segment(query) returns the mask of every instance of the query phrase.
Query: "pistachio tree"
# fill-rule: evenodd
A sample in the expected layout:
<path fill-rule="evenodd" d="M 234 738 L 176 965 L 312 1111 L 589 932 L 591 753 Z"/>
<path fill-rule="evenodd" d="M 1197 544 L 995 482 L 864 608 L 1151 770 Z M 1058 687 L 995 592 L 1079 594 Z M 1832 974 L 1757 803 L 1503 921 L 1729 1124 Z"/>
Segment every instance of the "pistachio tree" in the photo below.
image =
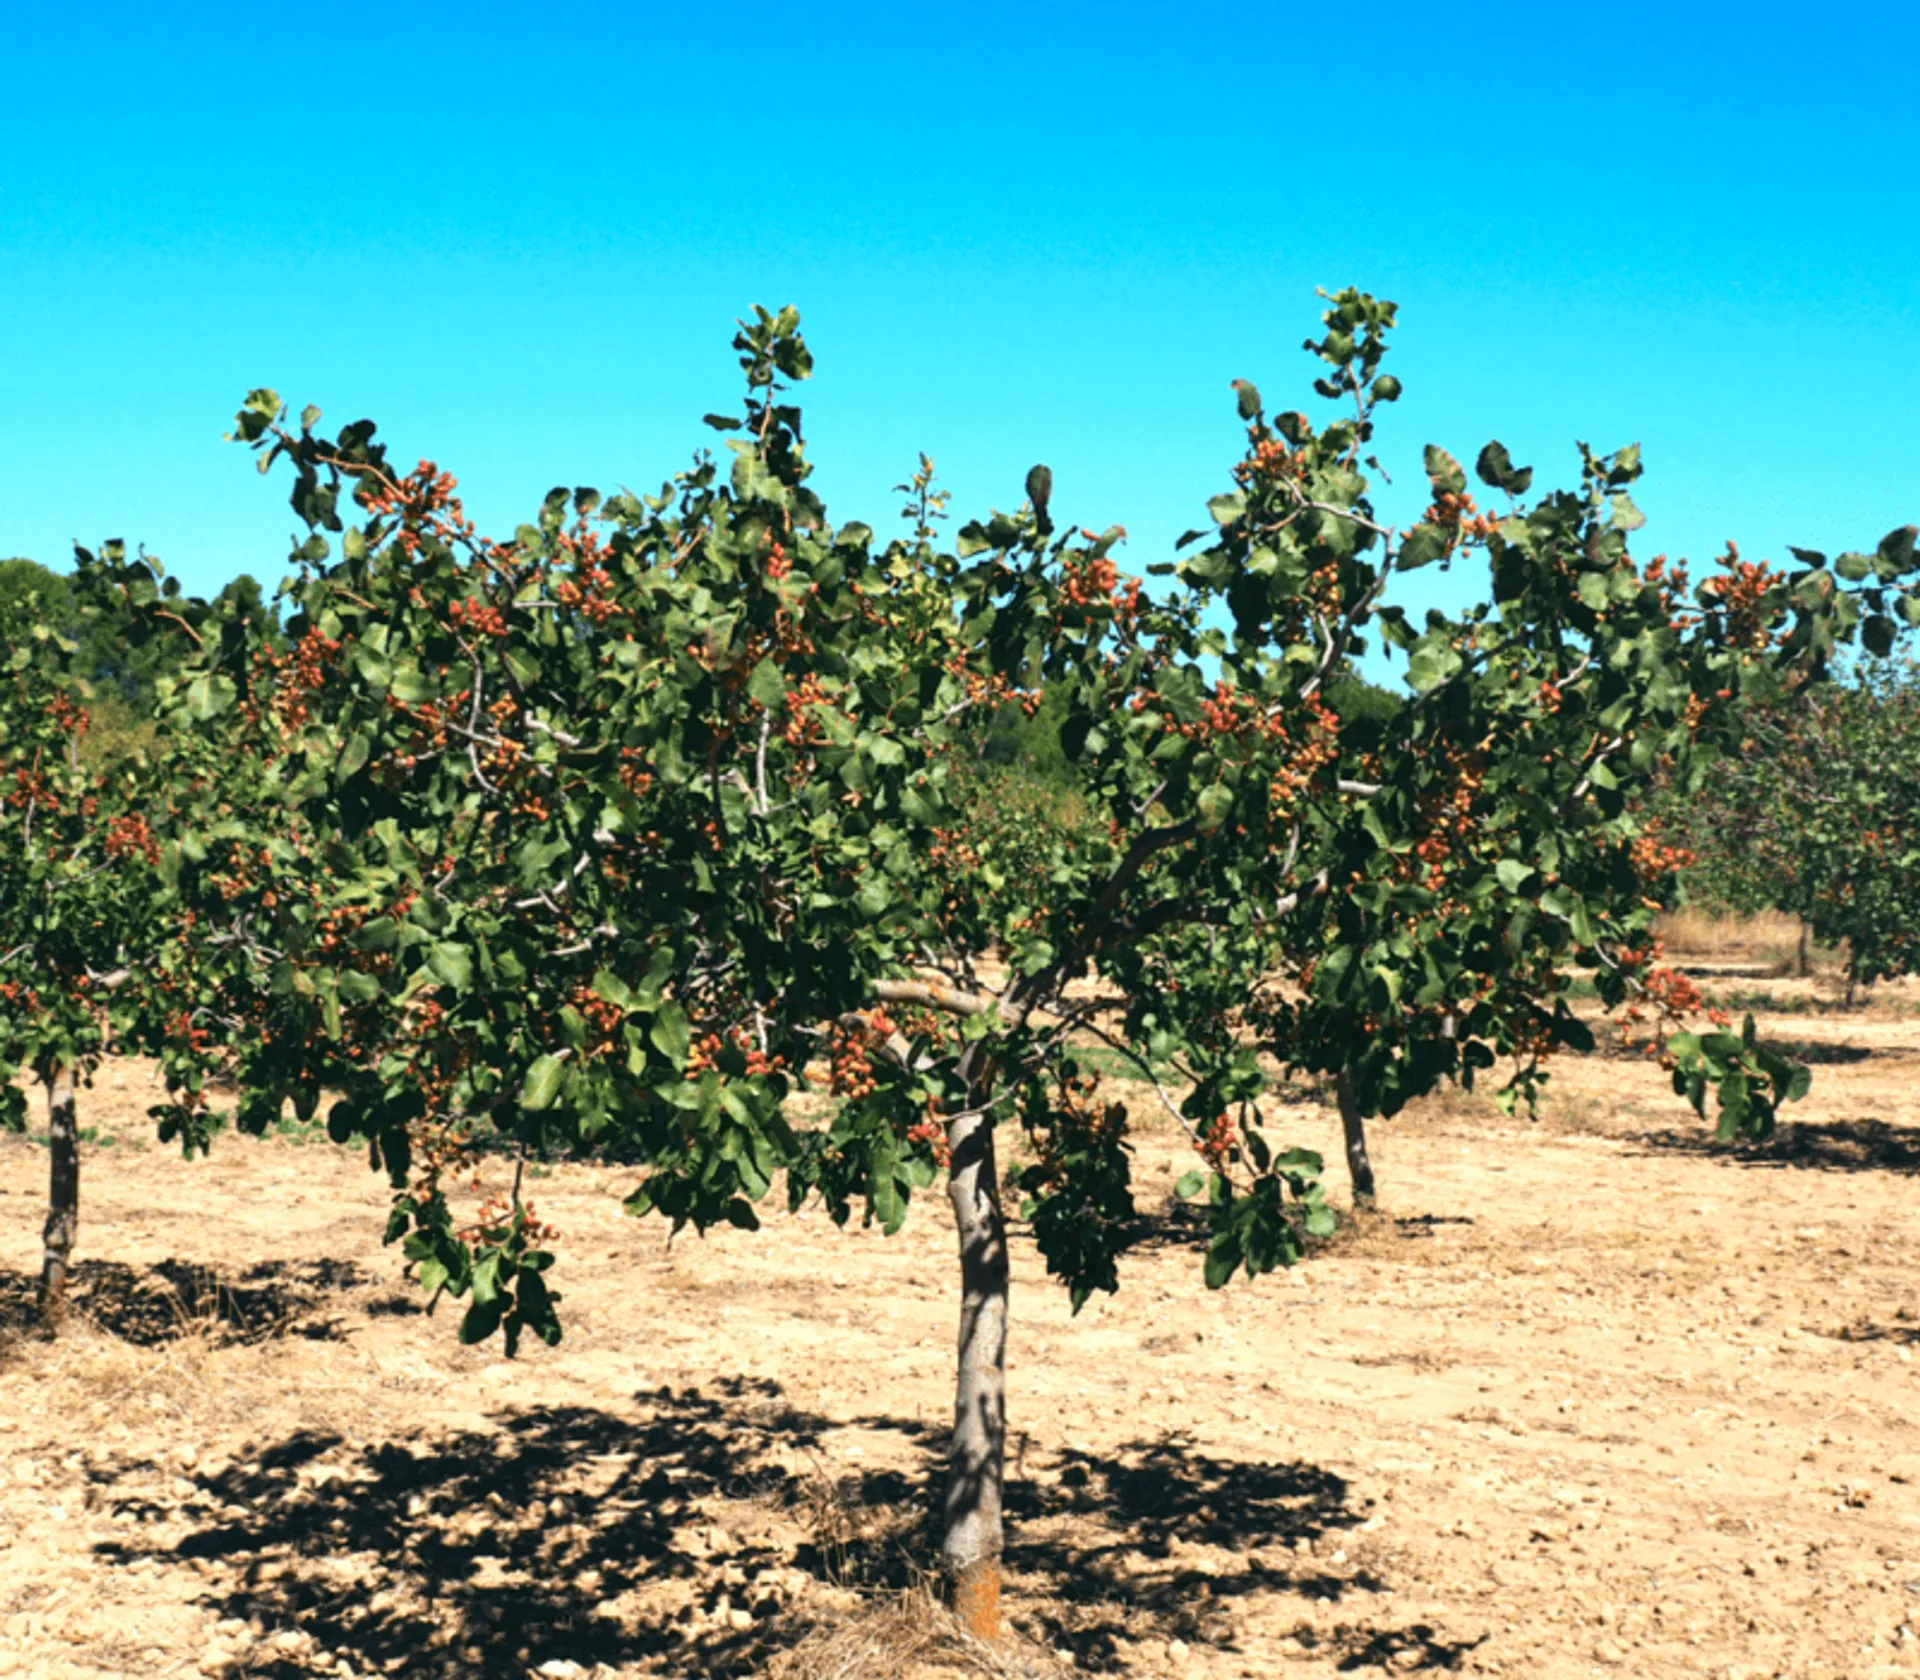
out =
<path fill-rule="evenodd" d="M 1114 1287 L 1136 1224 L 1127 1107 L 1101 1099 L 1084 1050 L 1098 1043 L 1140 1063 L 1196 1151 L 1209 1285 L 1291 1264 L 1331 1223 L 1316 1157 L 1268 1136 L 1259 1102 L 1270 1068 L 1331 1075 L 1360 1119 L 1509 1060 L 1515 1098 L 1533 1090 L 1546 1052 L 1587 1043 L 1566 979 L 1584 970 L 1610 1004 L 1665 1008 L 1646 944 L 1658 867 L 1636 797 L 1657 773 L 1688 776 L 1758 693 L 1817 678 L 1860 615 L 1824 567 L 1688 600 L 1628 552 L 1637 452 L 1583 453 L 1578 487 L 1540 497 L 1497 443 L 1477 458 L 1501 511 L 1480 513 L 1451 454 L 1426 451 L 1432 504 L 1409 528 L 1389 528 L 1371 501 L 1375 416 L 1400 390 L 1381 366 L 1395 307 L 1351 290 L 1331 299 L 1312 349 L 1331 418 L 1269 412 L 1250 383 L 1234 384 L 1245 448 L 1210 518 L 1153 588 L 1119 569 L 1124 528 L 1071 525 L 1040 468 L 1021 507 L 967 523 L 941 548 L 925 460 L 911 537 L 831 521 L 814 490 L 792 386 L 812 372 L 794 311 L 755 311 L 737 335 L 745 399 L 709 421 L 721 444 L 648 495 L 558 489 L 508 538 L 479 533 L 435 462 L 403 470 L 365 420 L 330 435 L 262 389 L 240 411 L 236 436 L 290 478 L 302 522 L 281 646 L 229 613 L 173 690 L 167 748 L 180 804 L 160 867 L 192 927 L 167 972 L 222 1034 L 164 1043 L 181 1137 L 203 1142 L 206 1069 L 224 1055 L 245 1090 L 243 1124 L 337 1090 L 328 1125 L 392 1178 L 390 1228 L 428 1289 L 464 1300 L 463 1338 L 560 1337 L 553 1247 L 519 1167 L 550 1150 L 604 1149 L 641 1162 L 627 1207 L 683 1225 L 756 1227 L 773 1193 L 897 1229 L 917 1192 L 942 1182 L 958 1233 L 961 1326 L 943 1557 L 963 1613 L 983 1633 L 997 1626 L 1009 1289 L 1006 1138 L 1019 1138 L 1018 1214 L 1075 1304 Z M 1074 821 L 996 827 L 972 766 L 986 721 L 1063 694 L 1061 744 L 1077 770 Z M 1805 1077 L 1746 1033 L 1675 1034 L 1662 1048 L 1677 1081 L 1731 1133 L 1764 1130 Z M 1474 557 L 1488 568 L 1480 606 L 1418 621 L 1391 598 L 1400 573 Z M 1343 717 L 1328 695 L 1376 637 L 1408 655 L 1405 696 Z M 829 1120 L 802 1124 L 790 1097 L 819 1087 L 839 1098 Z"/>
<path fill-rule="evenodd" d="M 18 1132 L 28 1124 L 23 1076 L 44 1089 L 47 1104 L 49 1187 L 37 1305 L 49 1332 L 62 1320 L 78 1230 L 81 1156 L 76 1093 L 130 1022 L 129 959 L 155 924 L 159 846 L 138 764 L 98 761 L 84 751 L 93 692 L 76 674 L 76 648 L 60 622 L 25 613 L 8 624 L 0 655 L 0 1127 Z M 120 544 L 106 550 L 115 563 L 124 559 Z"/>

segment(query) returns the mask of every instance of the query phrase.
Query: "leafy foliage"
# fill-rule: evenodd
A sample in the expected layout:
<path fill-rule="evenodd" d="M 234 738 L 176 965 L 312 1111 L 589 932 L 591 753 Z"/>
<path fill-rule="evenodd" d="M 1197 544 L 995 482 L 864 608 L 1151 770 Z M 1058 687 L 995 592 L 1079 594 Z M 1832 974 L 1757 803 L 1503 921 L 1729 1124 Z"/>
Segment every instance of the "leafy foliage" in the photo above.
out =
<path fill-rule="evenodd" d="M 1190 1076 L 1179 1112 L 1208 1168 L 1211 1280 L 1289 1259 L 1326 1216 L 1311 1166 L 1260 1138 L 1261 1049 L 1292 1070 L 1347 1073 L 1368 1114 L 1514 1058 L 1513 1095 L 1531 1095 L 1547 1052 L 1589 1042 L 1563 995 L 1571 968 L 1619 1006 L 1646 990 L 1652 911 L 1667 873 L 1636 800 L 1658 774 L 1687 778 L 1754 699 L 1815 679 L 1851 628 L 1883 610 L 1897 572 L 1731 570 L 1687 599 L 1673 574 L 1629 558 L 1639 452 L 1583 453 L 1579 486 L 1522 503 L 1533 476 L 1489 444 L 1477 470 L 1507 511 L 1481 515 L 1454 456 L 1429 446 L 1430 508 L 1404 533 L 1377 522 L 1366 475 L 1394 306 L 1349 291 L 1327 309 L 1316 389 L 1348 410 L 1318 427 L 1235 386 L 1248 443 L 1205 539 L 1156 601 L 1113 560 L 1125 531 L 1045 530 L 1034 506 L 964 525 L 952 553 L 936 549 L 931 461 L 909 484 L 910 541 L 827 520 L 784 387 L 812 371 L 793 311 L 755 313 L 735 338 L 748 386 L 739 417 L 710 416 L 731 462 L 701 456 L 652 496 L 557 490 L 509 540 L 479 535 L 437 466 L 401 473 L 367 421 L 328 437 L 265 391 L 250 396 L 237 435 L 291 474 L 303 520 L 284 647 L 231 601 L 180 612 L 135 561 L 121 586 L 194 625 L 203 653 L 170 693 L 175 786 L 199 790 L 164 866 L 200 936 L 181 945 L 174 976 L 225 1022 L 250 1124 L 333 1087 L 335 1136 L 362 1139 L 395 1182 L 394 1223 L 430 1283 L 472 1300 L 465 1332 L 556 1333 L 543 1228 L 514 1188 L 465 1217 L 449 1199 L 483 1126 L 527 1151 L 611 1141 L 648 1165 L 630 1206 L 681 1222 L 751 1224 L 774 1184 L 893 1227 L 951 1153 L 962 1117 L 1021 1126 L 1040 1165 L 1023 1185 L 1049 1262 L 1075 1292 L 1113 1287 L 1130 1211 L 1124 1117 L 1088 1116 L 1071 1042 L 1106 1030 L 1066 989 L 1083 976 L 1127 1000 L 1120 1049 Z M 1736 1130 L 1763 1130 L 1793 1086 L 1750 1045 L 1674 1036 L 1666 1054 L 1697 1101 L 1714 1089 Z M 1073 804 L 1042 811 L 978 769 L 980 731 L 1046 704 L 1074 778 Z M 1490 597 L 1462 619 L 1413 622 L 1385 597 L 1394 574 L 1484 552 Z M 1373 631 L 1408 652 L 1411 693 L 1360 692 L 1352 666 Z M 171 1041 L 175 1132 L 200 1141 L 199 1051 Z M 821 1082 L 845 1099 L 828 1127 L 796 1129 L 785 1098 Z"/>
<path fill-rule="evenodd" d="M 21 571 L 25 563 L 8 562 L 8 595 L 0 604 L 8 639 L 0 650 L 0 1124 L 17 1130 L 24 1122 L 24 1097 L 14 1080 L 22 1070 L 48 1083 L 59 1069 L 85 1078 L 129 1019 L 129 1005 L 115 990 L 130 952 L 139 948 L 154 924 L 159 848 L 147 808 L 147 789 L 133 763 L 93 761 L 83 750 L 91 722 L 81 646 L 62 632 L 78 622 L 79 608 L 63 579 Z"/>
<path fill-rule="evenodd" d="M 1862 663 L 1852 680 L 1752 712 L 1737 750 L 1715 765 L 1694 792 L 1669 800 L 1668 822 L 1696 858 L 1687 875 L 1691 891 L 1743 911 L 1774 909 L 1799 916 L 1822 943 L 1847 943 L 1849 981 L 1869 983 L 1920 969 L 1920 685 L 1912 666 Z"/>

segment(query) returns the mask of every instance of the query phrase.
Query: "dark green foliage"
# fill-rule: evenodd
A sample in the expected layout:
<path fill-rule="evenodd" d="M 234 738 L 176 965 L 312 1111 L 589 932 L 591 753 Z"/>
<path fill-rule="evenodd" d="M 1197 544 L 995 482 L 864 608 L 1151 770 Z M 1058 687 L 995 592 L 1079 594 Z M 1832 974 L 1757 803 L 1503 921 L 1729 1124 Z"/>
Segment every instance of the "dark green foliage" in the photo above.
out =
<path fill-rule="evenodd" d="M 1754 710 L 1735 749 L 1706 770 L 1692 790 L 1667 789 L 1661 806 L 1676 840 L 1696 854 L 1686 880 L 1692 896 L 1743 912 L 1777 910 L 1800 917 L 1821 944 L 1846 944 L 1849 982 L 1868 983 L 1920 971 L 1920 672 L 1911 664 L 1861 663 L 1847 682 Z"/>
<path fill-rule="evenodd" d="M 101 564 L 152 633 L 185 619 L 198 649 L 164 697 L 178 809 L 164 874 L 204 936 L 159 969 L 230 1036 L 205 1049 L 152 1029 L 185 1099 L 169 1122 L 193 1140 L 198 1085 L 222 1056 L 262 1118 L 293 1092 L 344 1091 L 331 1123 L 394 1178 L 394 1232 L 439 1286 L 474 1298 L 469 1333 L 552 1329 L 541 1226 L 517 1197 L 464 1224 L 446 1186 L 479 1130 L 528 1153 L 605 1146 L 648 1165 L 631 1207 L 690 1224 L 749 1223 L 775 1184 L 896 1227 L 956 1137 L 1017 1125 L 1045 1171 L 1025 1184 L 1043 1252 L 1075 1295 L 1115 1285 L 1130 1196 L 1124 1125 L 1083 1114 L 1070 1045 L 1099 1026 L 1068 989 L 1088 979 L 1125 999 L 1125 1029 L 1104 1047 L 1174 1071 L 1211 1192 L 1209 1279 L 1286 1262 L 1326 1219 L 1313 1163 L 1267 1146 L 1256 1105 L 1269 1076 L 1247 1033 L 1286 1071 L 1343 1075 L 1370 1116 L 1508 1061 L 1507 1098 L 1530 1097 L 1547 1053 L 1592 1042 L 1563 995 L 1572 969 L 1613 1006 L 1639 995 L 1664 869 L 1648 861 L 1643 798 L 1662 774 L 1688 782 L 1703 748 L 1737 737 L 1750 704 L 1818 681 L 1836 648 L 1904 599 L 1901 558 L 1758 578 L 1736 568 L 1689 596 L 1629 554 L 1639 450 L 1581 451 L 1576 485 L 1542 493 L 1496 444 L 1477 457 L 1508 509 L 1480 516 L 1458 457 L 1432 444 L 1422 454 L 1433 503 L 1410 531 L 1382 526 L 1369 497 L 1375 410 L 1400 392 L 1381 370 L 1395 306 L 1350 290 L 1327 300 L 1314 390 L 1334 405 L 1322 424 L 1236 388 L 1248 446 L 1160 598 L 1117 571 L 1119 528 L 995 512 L 935 547 L 944 505 L 927 458 L 907 486 L 911 540 L 827 518 L 785 388 L 812 368 L 794 312 L 756 311 L 735 340 L 748 386 L 737 416 L 709 416 L 725 444 L 647 496 L 559 488 L 508 541 L 473 533 L 437 467 L 402 474 L 365 421 L 328 437 L 265 390 L 249 395 L 236 434 L 284 472 L 309 533 L 296 548 L 285 644 L 245 599 L 186 604 L 136 561 Z M 1762 1047 L 1679 1036 L 1668 1050 L 1690 1093 L 1751 1134 L 1787 1095 Z M 1399 571 L 1484 556 L 1486 597 L 1457 618 L 1409 616 L 1388 595 Z M 1359 683 L 1354 660 L 1378 636 L 1409 656 L 1405 691 Z M 806 1130 L 786 1099 L 823 1072 L 842 1102 L 830 1124 Z"/>

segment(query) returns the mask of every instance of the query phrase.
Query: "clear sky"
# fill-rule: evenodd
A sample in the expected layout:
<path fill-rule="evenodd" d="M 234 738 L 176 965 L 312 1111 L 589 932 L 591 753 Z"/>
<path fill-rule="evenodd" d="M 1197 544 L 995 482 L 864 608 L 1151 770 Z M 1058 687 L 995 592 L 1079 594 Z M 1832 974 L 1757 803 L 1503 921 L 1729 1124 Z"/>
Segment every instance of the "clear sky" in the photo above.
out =
<path fill-rule="evenodd" d="M 323 406 L 328 426 L 371 415 L 407 464 L 425 455 L 456 473 L 482 527 L 511 528 L 557 483 L 652 489 L 714 436 L 698 420 L 736 395 L 730 321 L 753 303 L 799 305 L 818 372 L 801 394 L 829 515 L 887 525 L 918 450 L 932 453 L 961 517 L 1019 504 L 1029 464 L 1053 465 L 1056 518 L 1129 526 L 1128 565 L 1157 561 L 1223 488 L 1241 443 L 1229 380 L 1251 377 L 1274 406 L 1313 406 L 1301 341 L 1318 323 L 1314 287 L 1359 284 L 1402 305 L 1395 367 L 1408 389 L 1380 437 L 1398 518 L 1417 508 L 1420 445 L 1438 440 L 1466 460 L 1496 435 L 1548 485 L 1576 477 L 1575 441 L 1645 444 L 1643 548 L 1705 558 L 1734 536 L 1749 557 L 1782 557 L 1785 544 L 1864 547 L 1920 510 L 1920 145 L 1911 78 L 1920 57 L 1920 7 L 1870 0 L 1848 7 L 1181 4 L 1177 6 L 383 6 L 357 12 L 233 5 L 31 6 L 5 8 L 9 93 L 0 115 L 0 551 L 65 565 L 74 538 L 142 541 L 197 591 L 247 570 L 277 580 L 294 525 L 282 482 L 264 486 L 222 434 L 250 386 Z M 1456 605 L 1477 575 L 1438 581 Z"/>

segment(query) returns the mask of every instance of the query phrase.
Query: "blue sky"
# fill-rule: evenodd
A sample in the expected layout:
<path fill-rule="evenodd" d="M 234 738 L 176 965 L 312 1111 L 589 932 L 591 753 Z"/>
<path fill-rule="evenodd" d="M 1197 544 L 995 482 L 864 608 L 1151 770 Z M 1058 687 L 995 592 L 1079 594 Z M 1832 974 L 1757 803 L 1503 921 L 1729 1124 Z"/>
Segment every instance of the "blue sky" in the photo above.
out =
<path fill-rule="evenodd" d="M 1737 7 L 1231 7 L 1195 0 L 1177 7 L 404 7 L 347 15 L 260 6 L 9 8 L 10 83 L 0 129 L 0 551 L 65 564 L 73 538 L 142 540 L 195 590 L 282 569 L 293 515 L 222 435 L 247 388 L 266 383 L 336 423 L 371 415 L 406 462 L 428 455 L 456 473 L 482 526 L 511 528 L 553 483 L 654 488 L 712 436 L 698 421 L 736 393 L 730 321 L 752 303 L 800 305 L 819 371 L 801 395 L 829 514 L 887 525 L 918 450 L 932 453 L 961 517 L 1018 504 L 1033 460 L 1055 468 L 1055 516 L 1132 531 L 1125 562 L 1144 569 L 1228 482 L 1240 443 L 1229 380 L 1251 377 L 1274 406 L 1307 406 L 1317 287 L 1356 283 L 1402 304 L 1395 365 L 1408 390 L 1379 441 L 1410 512 L 1426 440 L 1467 458 L 1496 435 L 1548 485 L 1576 476 L 1575 441 L 1646 447 L 1644 548 L 1705 559 L 1734 536 L 1749 557 L 1781 557 L 1785 544 L 1862 547 L 1920 513 L 1920 146 L 1907 78 L 1920 55 L 1920 7 L 1870 3 L 1836 12 Z M 1420 579 L 1458 605 L 1479 578 Z"/>

